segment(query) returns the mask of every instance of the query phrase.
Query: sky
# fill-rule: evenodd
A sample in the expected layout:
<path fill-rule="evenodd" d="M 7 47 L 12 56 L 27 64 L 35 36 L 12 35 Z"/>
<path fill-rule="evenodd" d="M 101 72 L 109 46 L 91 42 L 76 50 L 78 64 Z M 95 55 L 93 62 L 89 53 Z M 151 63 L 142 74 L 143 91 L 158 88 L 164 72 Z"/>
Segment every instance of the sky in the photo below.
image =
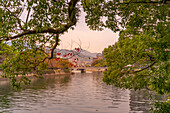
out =
<path fill-rule="evenodd" d="M 73 49 L 73 48 L 81 46 L 81 48 L 89 51 L 95 53 L 100 53 L 106 48 L 110 45 L 113 45 L 117 40 L 118 42 L 118 33 L 115 33 L 108 29 L 106 29 L 102 31 L 93 31 L 89 29 L 85 22 L 85 13 L 83 12 L 81 12 L 81 17 L 80 15 L 79 20 L 74 30 L 70 30 L 62 35 L 61 36 L 61 40 L 59 48 L 64 49 Z"/>

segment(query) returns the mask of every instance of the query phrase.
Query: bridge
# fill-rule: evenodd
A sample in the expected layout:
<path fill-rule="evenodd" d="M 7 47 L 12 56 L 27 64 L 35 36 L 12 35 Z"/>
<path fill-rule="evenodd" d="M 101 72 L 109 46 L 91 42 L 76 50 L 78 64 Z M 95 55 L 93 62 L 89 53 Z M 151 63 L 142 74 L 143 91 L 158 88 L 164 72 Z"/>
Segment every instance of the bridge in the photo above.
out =
<path fill-rule="evenodd" d="M 97 71 L 101 71 L 102 72 L 106 70 L 108 68 L 106 67 L 78 67 L 73 69 L 78 70 L 80 70 L 82 74 L 83 73 L 87 71 L 93 71 L 91 72 Z"/>

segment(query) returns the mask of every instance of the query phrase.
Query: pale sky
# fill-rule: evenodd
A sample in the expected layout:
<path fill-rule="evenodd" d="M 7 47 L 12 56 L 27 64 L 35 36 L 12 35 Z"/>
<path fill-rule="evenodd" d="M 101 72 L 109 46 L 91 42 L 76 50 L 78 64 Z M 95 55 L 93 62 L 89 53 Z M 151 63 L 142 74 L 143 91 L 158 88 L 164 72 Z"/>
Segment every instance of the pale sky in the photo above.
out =
<path fill-rule="evenodd" d="M 63 34 L 65 35 L 61 35 L 61 44 L 59 48 L 66 49 L 71 49 L 71 45 L 70 45 L 72 42 L 72 49 L 76 47 L 79 47 L 78 43 L 79 45 L 80 43 L 82 48 L 83 49 L 87 50 L 91 52 L 96 52 L 101 53 L 104 49 L 105 48 L 109 46 L 109 45 L 113 45 L 117 40 L 118 42 L 118 33 L 115 33 L 108 29 L 106 29 L 102 31 L 93 31 L 89 29 L 85 22 L 85 14 L 86 13 L 82 12 L 78 22 L 74 30 L 70 30 L 66 33 Z M 75 43 L 73 42 L 77 42 Z"/>

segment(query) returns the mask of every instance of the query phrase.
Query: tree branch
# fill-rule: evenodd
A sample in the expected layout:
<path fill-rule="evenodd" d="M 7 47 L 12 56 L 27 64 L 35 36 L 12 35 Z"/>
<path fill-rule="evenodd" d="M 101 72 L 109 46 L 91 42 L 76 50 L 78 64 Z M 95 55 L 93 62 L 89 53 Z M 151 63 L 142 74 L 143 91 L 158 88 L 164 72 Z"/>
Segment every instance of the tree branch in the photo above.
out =
<path fill-rule="evenodd" d="M 35 30 L 37 29 L 33 30 L 24 30 L 21 25 L 21 20 L 11 12 L 11 14 L 17 18 L 19 25 L 24 31 L 21 33 L 11 37 L 6 37 L 5 39 L 2 37 L 1 36 L 0 42 L 3 40 L 7 41 L 11 39 L 15 39 L 23 36 L 26 35 L 36 34 L 41 33 L 47 33 L 60 34 L 64 33 L 66 31 L 71 27 L 77 23 L 76 13 L 77 15 L 76 4 L 77 4 L 79 0 L 72 0 L 69 2 L 68 11 L 68 16 L 69 22 L 66 24 L 57 29 L 51 28 L 47 28 L 40 31 L 41 30 Z M 8 10 L 10 11 L 9 8 Z"/>
<path fill-rule="evenodd" d="M 128 74 L 133 74 L 139 72 L 140 72 L 148 68 L 153 66 L 156 62 L 153 62 L 152 64 L 146 67 L 136 71 L 131 72 Z"/>
<path fill-rule="evenodd" d="M 41 45 L 40 48 L 42 48 L 51 38 L 55 35 L 53 34 L 44 42 L 45 43 Z"/>
<path fill-rule="evenodd" d="M 51 33 L 56 34 L 55 44 L 54 45 L 51 50 L 51 53 L 50 54 L 52 55 L 48 56 L 48 55 L 42 59 L 42 60 L 37 63 L 32 67 L 30 68 L 36 68 L 39 64 L 44 62 L 47 59 L 52 59 L 53 57 L 53 55 L 54 51 L 59 43 L 59 34 L 61 34 L 68 30 L 71 27 L 77 23 L 77 17 L 76 19 L 77 14 L 76 16 L 77 12 L 76 5 L 77 4 L 79 0 L 72 0 L 69 2 L 68 11 L 68 18 L 69 22 L 67 24 L 63 25 L 59 28 L 58 29 L 50 28 L 46 28 L 42 30 L 35 30 L 37 29 L 31 30 L 23 30 L 23 32 L 14 36 L 10 37 L 5 37 L 5 39 L 2 36 L 0 39 L 0 43 L 3 40 L 6 40 L 7 41 L 11 39 L 14 39 L 27 35 L 42 33 Z M 20 27 L 21 28 L 23 29 L 21 25 L 21 20 L 15 15 L 11 12 L 10 12 L 18 21 L 18 23 Z M 26 19 L 26 23 L 24 24 L 27 24 L 30 11 L 28 11 L 27 17 Z M 6 9 L 9 11 L 11 11 L 8 8 Z M 38 48 L 37 50 L 39 50 Z M 42 51 L 41 49 L 40 51 Z"/>
<path fill-rule="evenodd" d="M 54 45 L 52 49 L 51 50 L 51 56 L 47 59 L 52 59 L 53 57 L 53 53 L 57 46 L 58 44 L 59 46 L 59 36 L 60 35 L 56 34 L 56 40 Z"/>
<path fill-rule="evenodd" d="M 28 19 L 30 14 L 30 9 L 29 7 L 28 12 L 26 20 L 26 25 L 28 23 Z"/>
<path fill-rule="evenodd" d="M 36 34 L 41 33 L 49 33 L 58 34 L 63 33 L 69 29 L 72 25 L 70 24 L 66 24 L 68 25 L 64 25 L 66 26 L 62 29 L 58 29 L 56 30 L 52 28 L 48 28 L 40 31 L 41 30 L 27 30 L 23 32 L 12 37 L 5 37 L 7 38 L 3 40 L 7 41 L 11 39 L 15 39 L 23 36 L 26 35 Z M 3 39 L 0 40 L 0 41 L 1 42 Z"/>
<path fill-rule="evenodd" d="M 19 26 L 21 29 L 21 30 L 25 31 L 26 30 L 22 27 L 21 22 L 21 20 L 12 12 L 5 6 L 4 6 L 6 10 L 8 10 L 11 14 L 13 16 L 17 19 Z"/>

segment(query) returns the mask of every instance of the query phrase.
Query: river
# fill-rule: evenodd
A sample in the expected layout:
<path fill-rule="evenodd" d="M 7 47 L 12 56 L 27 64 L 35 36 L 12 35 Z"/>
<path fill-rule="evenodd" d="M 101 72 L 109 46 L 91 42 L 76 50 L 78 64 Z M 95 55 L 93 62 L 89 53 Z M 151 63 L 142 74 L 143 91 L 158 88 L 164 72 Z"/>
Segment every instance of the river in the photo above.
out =
<path fill-rule="evenodd" d="M 144 90 L 139 91 L 127 90 L 120 89 L 115 87 L 111 85 L 106 85 L 102 80 L 103 73 L 97 73 L 66 75 L 49 75 L 42 79 L 35 79 L 31 78 L 33 82 L 28 86 L 24 86 L 19 92 L 10 87 L 7 81 L 0 81 L 0 112 L 5 113 L 148 113 L 147 109 L 149 108 L 149 103 L 150 103 L 148 95 L 148 91 Z"/>

